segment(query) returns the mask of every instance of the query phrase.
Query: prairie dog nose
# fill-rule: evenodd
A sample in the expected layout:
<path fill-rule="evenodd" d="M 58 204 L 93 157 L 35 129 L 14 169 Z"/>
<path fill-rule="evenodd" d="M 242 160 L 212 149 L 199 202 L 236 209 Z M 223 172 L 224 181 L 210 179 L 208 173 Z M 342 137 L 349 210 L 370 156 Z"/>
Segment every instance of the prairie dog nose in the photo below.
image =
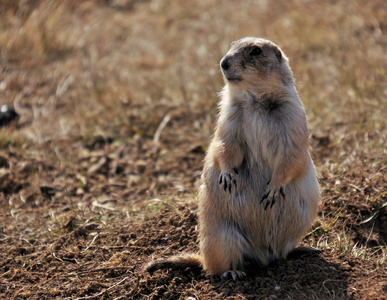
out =
<path fill-rule="evenodd" d="M 230 62 L 228 57 L 224 57 L 221 61 L 220 63 L 221 67 L 223 70 L 227 70 L 230 66 Z"/>

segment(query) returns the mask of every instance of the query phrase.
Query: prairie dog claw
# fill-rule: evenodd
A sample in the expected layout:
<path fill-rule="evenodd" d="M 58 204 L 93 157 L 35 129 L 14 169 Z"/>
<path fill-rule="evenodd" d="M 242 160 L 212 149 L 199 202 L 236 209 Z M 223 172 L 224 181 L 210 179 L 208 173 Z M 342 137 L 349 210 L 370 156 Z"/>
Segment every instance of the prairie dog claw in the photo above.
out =
<path fill-rule="evenodd" d="M 224 186 L 223 187 L 224 191 L 228 191 L 231 195 L 232 187 L 232 185 L 234 185 L 236 189 L 237 186 L 236 175 L 238 175 L 238 170 L 236 167 L 232 169 L 235 174 L 233 174 L 231 170 L 231 172 L 225 172 L 224 174 L 222 171 L 219 177 L 219 184 Z"/>
<path fill-rule="evenodd" d="M 270 183 L 271 183 L 271 180 L 268 180 L 270 181 L 266 184 L 268 185 L 265 193 L 260 201 L 260 203 L 264 202 L 264 200 L 266 200 L 264 209 L 266 210 L 269 206 L 270 204 L 270 208 L 274 205 L 277 200 L 278 196 L 279 198 L 279 193 L 285 200 L 285 190 L 284 186 L 282 186 L 278 188 L 273 188 Z"/>
<path fill-rule="evenodd" d="M 222 274 L 223 277 L 227 279 L 231 276 L 234 281 L 240 280 L 246 278 L 247 276 L 245 272 L 237 270 L 228 270 Z"/>

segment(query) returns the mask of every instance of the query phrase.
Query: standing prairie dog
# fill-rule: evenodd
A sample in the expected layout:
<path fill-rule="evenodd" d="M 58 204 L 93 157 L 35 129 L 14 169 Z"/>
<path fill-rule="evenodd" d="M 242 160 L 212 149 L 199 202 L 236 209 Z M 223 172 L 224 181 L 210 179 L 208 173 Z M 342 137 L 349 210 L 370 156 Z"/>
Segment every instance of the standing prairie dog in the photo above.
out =
<path fill-rule="evenodd" d="M 231 48 L 222 59 L 220 63 L 226 85 L 221 93 L 220 110 L 215 133 L 206 155 L 199 194 L 199 228 L 200 254 L 191 254 L 173 257 L 149 263 L 146 269 L 150 272 L 166 267 L 202 266 L 211 275 L 231 276 L 235 279 L 244 277 L 250 266 L 265 266 L 276 259 L 285 258 L 293 251 L 297 252 L 300 248 L 296 248 L 316 217 L 319 203 L 319 187 L 314 166 L 308 150 L 308 134 L 307 121 L 303 105 L 298 95 L 287 57 L 275 43 L 265 39 L 248 37 L 232 43 Z"/>

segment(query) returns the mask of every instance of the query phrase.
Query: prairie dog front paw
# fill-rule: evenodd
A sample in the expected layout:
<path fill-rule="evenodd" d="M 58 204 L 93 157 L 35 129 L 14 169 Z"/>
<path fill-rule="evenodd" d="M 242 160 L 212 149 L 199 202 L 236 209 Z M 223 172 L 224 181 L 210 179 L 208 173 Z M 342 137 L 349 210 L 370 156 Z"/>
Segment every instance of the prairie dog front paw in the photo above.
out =
<path fill-rule="evenodd" d="M 236 190 L 237 185 L 237 181 L 236 178 L 239 173 L 238 174 L 238 170 L 235 166 L 232 170 L 225 172 L 221 172 L 219 178 L 219 184 L 223 186 L 225 192 L 227 189 L 230 194 L 231 194 L 232 189 L 232 185 L 234 185 Z"/>
<path fill-rule="evenodd" d="M 261 203 L 265 201 L 263 200 L 266 200 L 264 209 L 266 210 L 270 204 L 270 208 L 274 205 L 276 201 L 280 196 L 281 194 L 284 199 L 285 199 L 285 186 L 274 187 L 271 183 L 271 181 L 269 181 L 265 192 L 260 202 Z"/>

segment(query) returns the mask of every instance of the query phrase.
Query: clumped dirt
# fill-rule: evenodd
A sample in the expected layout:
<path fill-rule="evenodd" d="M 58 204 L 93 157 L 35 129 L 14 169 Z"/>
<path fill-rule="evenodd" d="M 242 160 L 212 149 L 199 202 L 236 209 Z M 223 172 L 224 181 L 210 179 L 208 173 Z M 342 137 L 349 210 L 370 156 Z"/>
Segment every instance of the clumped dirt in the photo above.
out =
<path fill-rule="evenodd" d="M 91 218 L 83 225 L 74 230 L 74 218 L 63 226 L 62 231 L 69 231 L 47 241 L 35 236 L 25 241 L 19 241 L 12 245 L 8 239 L 8 245 L 1 255 L 0 267 L 2 274 L 1 296 L 5 299 L 47 299 L 51 298 L 70 299 L 89 299 L 88 297 L 111 299 L 140 299 L 149 297 L 151 299 L 170 299 L 191 297 L 200 299 L 213 298 L 244 299 L 344 299 L 379 299 L 387 290 L 386 271 L 375 269 L 375 265 L 362 259 L 349 256 L 339 256 L 336 251 L 327 250 L 320 254 L 306 255 L 299 258 L 276 262 L 264 269 L 258 270 L 247 279 L 239 282 L 216 278 L 210 278 L 203 270 L 164 270 L 149 274 L 143 272 L 144 264 L 150 260 L 177 254 L 197 252 L 197 229 L 196 204 L 187 203 L 176 208 L 166 208 L 157 213 L 148 215 L 142 220 L 131 221 L 113 220 L 110 225 L 102 225 Z M 365 270 L 374 270 L 369 274 L 365 274 Z"/>
<path fill-rule="evenodd" d="M 0 1 L 0 103 L 14 107 L 21 117 L 8 127 L 0 128 L 0 299 L 387 299 L 387 178 L 386 153 L 387 126 L 385 105 L 387 64 L 385 53 L 387 9 L 385 1 L 317 1 L 312 5 L 304 1 L 249 2 L 199 0 L 189 6 L 186 0 L 167 1 L 101 0 L 91 1 L 61 0 Z M 218 93 L 223 85 L 217 64 L 233 39 L 250 35 L 262 36 L 277 41 L 289 56 L 310 123 L 311 152 L 319 173 L 322 195 L 319 215 L 301 244 L 321 249 L 321 253 L 275 262 L 266 268 L 255 271 L 245 280 L 235 282 L 229 279 L 211 278 L 203 270 L 193 269 L 176 270 L 167 269 L 148 274 L 142 269 L 149 261 L 183 253 L 197 253 L 197 191 L 205 151 L 214 129 Z"/>

